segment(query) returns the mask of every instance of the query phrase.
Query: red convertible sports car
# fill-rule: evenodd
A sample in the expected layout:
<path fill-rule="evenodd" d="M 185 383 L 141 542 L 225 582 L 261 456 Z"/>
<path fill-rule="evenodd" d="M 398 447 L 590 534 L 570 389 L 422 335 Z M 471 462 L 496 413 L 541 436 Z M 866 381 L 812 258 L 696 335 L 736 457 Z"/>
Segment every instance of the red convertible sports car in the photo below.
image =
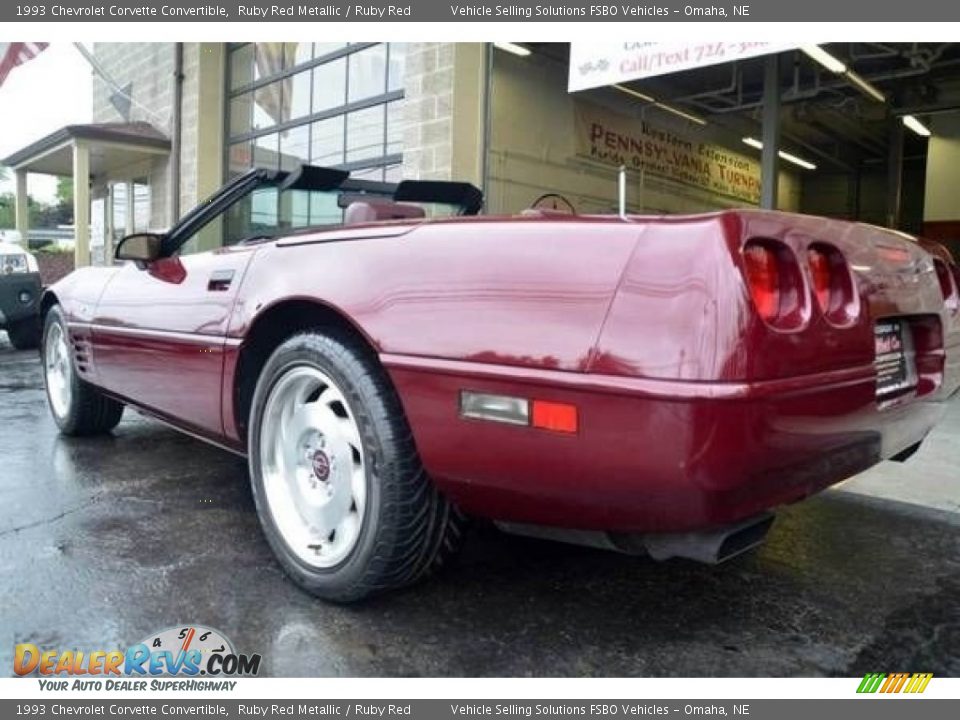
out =
<path fill-rule="evenodd" d="M 506 530 L 628 551 L 717 562 L 759 544 L 772 523 L 771 508 L 796 501 L 887 459 L 909 457 L 938 420 L 960 380 L 956 339 L 957 289 L 938 280 L 932 257 L 909 238 L 871 226 L 772 212 L 741 210 L 686 217 L 578 216 L 539 210 L 512 217 L 477 217 L 481 193 L 468 184 L 406 181 L 394 186 L 351 180 L 345 172 L 306 166 L 290 172 L 253 170 L 233 180 L 164 235 L 130 235 L 117 246 L 118 267 L 80 269 L 49 289 L 42 299 L 43 361 L 49 405 L 60 430 L 70 436 L 109 432 L 128 404 L 179 429 L 248 457 L 254 499 L 266 537 L 285 569 L 302 587 L 324 598 L 346 602 L 411 582 L 444 564 L 458 548 L 465 513 L 492 519 Z M 443 203 L 457 208 L 459 216 L 427 219 Z M 198 239 L 224 247 L 190 254 Z"/>

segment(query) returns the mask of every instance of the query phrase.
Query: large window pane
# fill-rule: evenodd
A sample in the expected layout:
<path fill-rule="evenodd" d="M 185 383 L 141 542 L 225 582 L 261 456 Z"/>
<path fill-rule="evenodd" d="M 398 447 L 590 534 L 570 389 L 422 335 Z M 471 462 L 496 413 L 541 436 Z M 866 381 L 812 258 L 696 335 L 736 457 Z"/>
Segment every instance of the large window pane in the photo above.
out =
<path fill-rule="evenodd" d="M 347 46 L 347 43 L 343 42 L 330 42 L 326 43 L 313 43 L 314 58 L 318 59 L 324 56 L 341 49 Z"/>
<path fill-rule="evenodd" d="M 268 78 L 275 76 L 284 69 L 284 61 L 285 47 L 286 43 L 280 42 L 265 42 L 261 43 L 255 43 L 255 79 Z"/>
<path fill-rule="evenodd" d="M 278 133 L 272 133 L 272 134 L 256 138 L 254 143 L 253 166 L 270 169 L 279 169 Z"/>
<path fill-rule="evenodd" d="M 354 162 L 378 157 L 383 154 L 384 144 L 384 120 L 385 110 L 383 104 L 369 108 L 353 112 L 347 116 L 347 149 L 346 158 L 347 162 Z"/>
<path fill-rule="evenodd" d="M 349 56 L 349 101 L 353 102 L 374 96 L 383 94 L 386 90 L 386 47 L 383 43 Z"/>
<path fill-rule="evenodd" d="M 402 103 L 399 100 L 387 104 L 387 143 L 384 155 L 397 154 L 402 153 L 403 143 Z"/>
<path fill-rule="evenodd" d="M 400 101 L 343 113 L 344 106 L 403 89 L 406 43 L 379 44 L 326 61 L 349 46 L 345 43 L 288 43 L 256 43 L 234 47 L 230 52 L 231 91 L 266 81 L 261 87 L 229 98 L 227 120 L 230 137 L 258 135 L 252 139 L 227 144 L 227 173 L 232 178 L 252 167 L 292 170 L 303 163 L 333 167 L 348 163 L 361 165 L 352 175 L 359 179 L 398 181 L 402 173 L 399 163 L 383 168 L 384 157 L 403 153 Z M 343 213 L 332 193 L 287 192 L 278 197 L 275 191 L 265 190 L 234 208 L 224 220 L 227 244 L 255 235 L 259 229 L 281 231 L 287 228 L 341 223 Z M 334 117 L 308 122 L 309 115 L 337 113 Z M 299 71 L 282 79 L 277 77 L 293 68 Z M 306 65 L 319 60 L 321 64 L 301 70 Z M 277 125 L 288 126 L 278 132 Z"/>
<path fill-rule="evenodd" d="M 299 126 L 280 133 L 281 170 L 293 170 L 309 162 L 310 155 L 309 132 L 309 126 Z"/>
<path fill-rule="evenodd" d="M 406 43 L 389 43 L 389 60 L 387 90 L 392 91 L 403 88 L 404 75 L 406 56 Z"/>
<path fill-rule="evenodd" d="M 229 146 L 228 153 L 228 173 L 230 177 L 234 177 L 243 173 L 251 167 L 253 152 L 253 143 L 250 141 L 243 141 L 238 143 L 234 143 Z"/>
<path fill-rule="evenodd" d="M 317 66 L 313 70 L 313 112 L 317 113 L 344 105 L 346 101 L 346 59 L 341 58 L 337 60 Z"/>
<path fill-rule="evenodd" d="M 113 216 L 112 221 L 116 236 L 114 240 L 118 240 L 124 236 L 133 232 L 133 230 L 128 223 L 126 198 L 127 194 L 127 188 L 126 183 L 118 182 L 111 184 L 112 202 Z"/>
<path fill-rule="evenodd" d="M 247 44 L 232 51 L 230 65 L 230 85 L 231 89 L 239 88 L 250 84 L 254 78 L 254 46 L 251 44 Z"/>
<path fill-rule="evenodd" d="M 310 162 L 314 165 L 323 166 L 341 165 L 344 161 L 344 116 L 338 116 L 326 120 L 318 121 L 312 124 L 312 132 Z"/>
<path fill-rule="evenodd" d="M 229 129 L 231 136 L 235 136 L 246 133 L 251 131 L 253 126 L 253 113 L 254 97 L 252 92 L 248 92 L 235 97 L 231 100 L 229 109 L 230 117 Z"/>
<path fill-rule="evenodd" d="M 151 201 L 150 188 L 147 180 L 134 181 L 134 215 L 133 232 L 146 231 L 149 229 L 151 216 Z"/>
<path fill-rule="evenodd" d="M 287 96 L 283 100 L 289 111 L 289 119 L 296 119 L 311 114 L 311 71 L 307 70 L 298 73 L 286 80 L 284 89 Z"/>
<path fill-rule="evenodd" d="M 290 107 L 284 104 L 284 85 L 288 84 L 289 80 L 280 80 L 258 88 L 254 92 L 255 104 L 253 116 L 254 129 L 262 129 L 273 126 L 290 119 Z"/>
<path fill-rule="evenodd" d="M 290 42 L 286 44 L 286 67 L 293 67 L 308 62 L 312 59 L 312 43 L 300 42 Z"/>

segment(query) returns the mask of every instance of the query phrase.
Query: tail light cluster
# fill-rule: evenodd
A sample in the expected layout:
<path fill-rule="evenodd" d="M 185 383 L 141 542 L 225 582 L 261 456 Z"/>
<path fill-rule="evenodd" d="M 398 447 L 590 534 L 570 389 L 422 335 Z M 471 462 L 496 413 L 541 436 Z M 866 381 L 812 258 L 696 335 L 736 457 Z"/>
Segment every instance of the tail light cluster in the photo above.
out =
<path fill-rule="evenodd" d="M 960 307 L 960 291 L 958 288 L 956 278 L 950 267 L 941 258 L 935 258 L 934 263 L 938 279 L 944 300 L 948 309 L 955 311 Z"/>
<path fill-rule="evenodd" d="M 758 313 L 767 324 L 782 330 L 800 329 L 811 315 L 811 304 L 815 304 L 823 317 L 833 325 L 846 326 L 855 321 L 859 313 L 859 299 L 847 261 L 838 249 L 825 243 L 814 243 L 808 247 L 805 274 L 793 251 L 784 243 L 766 238 L 748 241 L 744 249 L 744 266 L 751 297 Z"/>

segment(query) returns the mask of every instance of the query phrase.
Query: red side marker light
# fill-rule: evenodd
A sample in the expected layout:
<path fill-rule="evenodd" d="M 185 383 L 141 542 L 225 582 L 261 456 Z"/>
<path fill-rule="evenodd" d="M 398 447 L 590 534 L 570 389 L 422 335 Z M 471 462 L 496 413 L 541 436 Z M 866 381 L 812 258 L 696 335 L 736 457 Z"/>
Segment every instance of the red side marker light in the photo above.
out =
<path fill-rule="evenodd" d="M 578 415 L 577 406 L 568 404 L 537 400 L 532 400 L 532 427 L 561 432 L 575 433 L 578 429 Z"/>

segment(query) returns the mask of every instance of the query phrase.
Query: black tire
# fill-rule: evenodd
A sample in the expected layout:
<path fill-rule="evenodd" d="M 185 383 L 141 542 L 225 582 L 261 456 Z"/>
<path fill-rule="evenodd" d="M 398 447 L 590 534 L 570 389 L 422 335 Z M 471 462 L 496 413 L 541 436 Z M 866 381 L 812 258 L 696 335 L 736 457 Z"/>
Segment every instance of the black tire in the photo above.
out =
<path fill-rule="evenodd" d="M 44 319 L 42 353 L 45 388 L 51 413 L 62 434 L 69 436 L 90 436 L 108 433 L 120 422 L 124 408 L 123 404 L 103 394 L 95 387 L 81 379 L 76 372 L 72 352 L 68 352 L 71 372 L 69 376 L 70 390 L 68 403 L 63 414 L 58 413 L 51 398 L 51 391 L 48 379 L 47 346 L 53 326 L 59 326 L 61 332 L 67 337 L 67 327 L 60 306 L 53 306 Z"/>
<path fill-rule="evenodd" d="M 37 318 L 31 317 L 11 324 L 6 328 L 9 340 L 12 346 L 18 350 L 26 350 L 38 348 L 40 341 L 40 330 Z"/>
<path fill-rule="evenodd" d="M 274 351 L 261 372 L 253 398 L 249 434 L 249 462 L 253 494 L 258 515 L 269 544 L 287 573 L 298 585 L 318 597 L 335 602 L 354 602 L 375 594 L 408 585 L 445 566 L 461 547 L 465 523 L 463 515 L 438 491 L 425 473 L 397 394 L 374 354 L 363 344 L 343 333 L 322 333 L 318 331 L 298 334 L 285 341 Z M 319 569 L 301 560 L 283 537 L 268 506 L 261 469 L 261 433 L 265 408 L 272 389 L 285 372 L 302 366 L 314 367 L 335 382 L 351 407 L 363 445 L 366 474 L 366 505 L 356 542 L 349 554 L 333 567 Z"/>

